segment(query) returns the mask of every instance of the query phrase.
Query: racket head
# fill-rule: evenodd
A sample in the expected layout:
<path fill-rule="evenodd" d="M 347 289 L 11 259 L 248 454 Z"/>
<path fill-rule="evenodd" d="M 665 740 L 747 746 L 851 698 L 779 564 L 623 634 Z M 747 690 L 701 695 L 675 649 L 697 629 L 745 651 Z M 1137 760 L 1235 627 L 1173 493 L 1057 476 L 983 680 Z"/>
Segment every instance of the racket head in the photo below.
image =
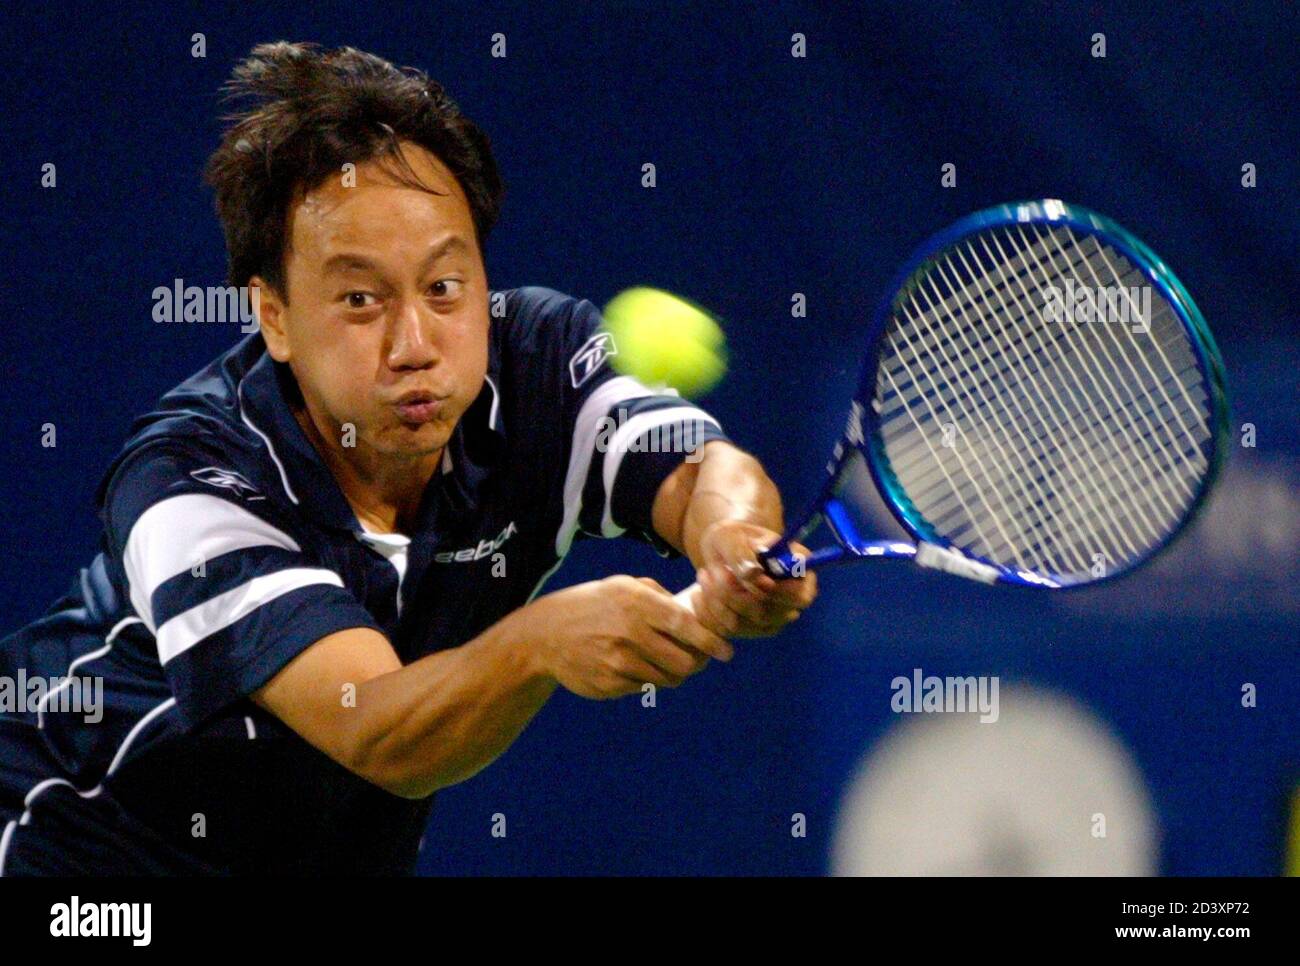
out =
<path fill-rule="evenodd" d="M 968 216 L 920 245 L 895 278 L 888 295 L 881 303 L 868 330 L 868 350 L 845 432 L 828 465 L 829 479 L 818 508 L 794 531 L 801 538 L 825 517 L 825 508 L 835 506 L 857 456 L 861 456 L 880 495 L 897 521 L 918 542 L 959 551 L 966 557 L 995 568 L 1000 582 L 1033 587 L 1062 588 L 1082 586 L 1116 578 L 1137 568 L 1165 549 L 1198 513 L 1219 472 L 1228 437 L 1228 408 L 1222 360 L 1205 320 L 1187 290 L 1160 257 L 1134 235 L 1110 219 L 1082 207 L 1051 199 L 1003 204 Z M 1128 439 L 1106 443 L 1108 432 L 1105 420 L 1096 419 L 1085 427 L 1094 431 L 1094 436 L 1061 434 L 1064 443 L 1053 447 L 1058 452 L 1045 454 L 1046 468 L 1031 463 L 1023 452 L 1018 469 L 1015 455 L 999 467 L 985 467 L 971 472 L 972 480 L 982 475 L 986 481 L 997 481 L 1000 473 L 1008 495 L 1001 496 L 1003 511 L 1009 507 L 1021 515 L 1020 527 L 1060 528 L 1064 535 L 1059 541 L 1063 549 L 1057 557 L 1048 549 L 1052 542 L 1028 536 L 1017 553 L 1016 537 L 973 538 L 968 523 L 978 523 L 975 513 L 967 514 L 969 521 L 940 514 L 945 499 L 935 496 L 933 486 L 926 494 L 918 494 L 917 474 L 904 472 L 896 462 L 908 453 L 901 452 L 895 432 L 897 411 L 889 409 L 889 399 L 881 399 L 881 365 L 901 359 L 899 346 L 909 325 L 919 334 L 919 308 L 928 305 L 938 318 L 937 307 L 954 298 L 959 306 L 963 298 L 959 285 L 935 286 L 936 277 L 951 283 L 955 274 L 963 271 L 952 255 L 960 250 L 970 253 L 989 251 L 988 262 L 992 264 L 1003 250 L 984 247 L 990 238 L 996 238 L 1004 232 L 1010 240 L 1019 238 L 1028 254 L 1021 262 L 1028 267 L 1034 246 L 1041 243 L 1045 254 L 1055 247 L 1068 253 L 1067 266 L 1075 256 L 1062 246 L 1072 243 L 1082 260 L 1080 266 L 1090 266 L 1101 255 L 1108 265 L 1119 263 L 1124 270 L 1114 276 L 1128 284 L 1139 275 L 1150 288 L 1153 308 L 1147 314 L 1152 340 L 1164 339 L 1160 359 L 1173 352 L 1180 367 L 1176 372 L 1166 359 L 1170 374 L 1152 378 L 1151 382 L 1164 389 L 1169 404 L 1162 412 L 1163 400 L 1138 400 L 1135 387 L 1128 393 L 1132 411 L 1125 405 L 1123 385 L 1110 385 L 1116 392 L 1116 400 L 1106 400 L 1105 366 L 1100 366 L 1103 382 L 1094 374 L 1073 372 L 1072 366 L 1063 367 L 1080 378 L 1072 380 L 1070 375 L 1053 375 L 1049 391 L 1037 394 L 1047 414 L 1037 421 L 1037 431 L 1066 428 L 1062 416 L 1084 416 L 1086 411 L 1074 403 L 1062 404 L 1053 424 L 1052 393 L 1064 401 L 1072 384 L 1083 403 L 1090 405 L 1095 418 L 1108 407 L 1114 410 L 1114 424 L 1123 427 L 1126 419 L 1133 430 Z M 1171 445 L 1171 453 L 1153 449 L 1161 437 L 1151 436 L 1152 454 L 1142 453 L 1146 428 L 1141 423 L 1162 426 L 1176 415 L 1187 437 Z M 1049 331 L 1042 327 L 1042 312 L 1034 322 L 1031 299 L 1042 295 L 1032 282 L 1020 286 L 1025 308 L 1019 322 L 1041 337 Z M 851 555 L 861 554 L 867 545 L 852 526 L 840 527 L 835 536 Z M 900 351 L 915 353 L 913 358 L 935 357 L 944 340 L 936 338 L 928 349 L 908 345 Z M 1000 281 L 1005 292 L 1016 291 L 1008 273 L 985 291 L 975 290 L 988 304 Z M 1096 343 L 1106 350 L 1114 348 L 1121 359 L 1130 351 L 1136 359 L 1146 358 L 1133 345 L 1112 347 Z M 1085 544 L 1092 529 L 1102 566 L 1097 568 L 1095 554 L 1088 554 Z M 938 370 L 960 371 L 962 360 L 945 357 Z M 1065 274 L 1053 275 L 1045 269 L 1037 281 L 1067 281 Z M 954 331 L 974 336 L 977 331 L 957 323 Z M 988 439 L 982 442 L 989 463 L 995 463 Z M 1052 358 L 1052 343 L 1043 342 L 1044 359 Z M 1076 324 L 1068 318 L 1050 323 L 1064 326 Z M 1024 388 L 1020 378 L 1007 396 Z M 1182 399 L 1174 401 L 1167 395 L 1175 388 Z M 1149 493 L 1141 494 L 1142 484 L 1155 492 L 1157 499 Z M 1123 372 L 1117 364 L 1109 367 L 1112 375 Z M 960 484 L 949 487 L 955 495 L 963 490 Z M 954 357 L 962 342 L 952 342 Z M 1094 255 L 1087 254 L 1090 243 L 1095 242 Z M 1150 399 L 1154 399 L 1150 385 L 1144 387 Z M 1174 446 L 1184 449 L 1181 458 L 1174 451 Z M 1031 345 L 1028 334 L 1022 336 L 1025 345 Z M 1074 361 L 1083 363 L 1085 357 L 1079 353 Z M 935 390 L 935 398 L 942 397 L 944 389 Z M 1137 502 L 1124 506 L 1124 497 Z M 1015 478 L 1017 471 L 1024 471 L 1018 483 Z M 1093 325 L 1115 325 L 1113 320 Z M 1090 481 L 1080 478 L 1086 473 L 1092 475 Z M 1092 567 L 1080 566 L 1093 559 Z M 1005 404 L 990 410 L 1007 409 Z M 1150 411 L 1142 411 L 1149 401 Z M 936 466 L 944 461 L 936 456 Z M 1073 473 L 1075 482 L 1067 482 Z M 1060 338 L 1074 335 L 1066 332 Z"/>

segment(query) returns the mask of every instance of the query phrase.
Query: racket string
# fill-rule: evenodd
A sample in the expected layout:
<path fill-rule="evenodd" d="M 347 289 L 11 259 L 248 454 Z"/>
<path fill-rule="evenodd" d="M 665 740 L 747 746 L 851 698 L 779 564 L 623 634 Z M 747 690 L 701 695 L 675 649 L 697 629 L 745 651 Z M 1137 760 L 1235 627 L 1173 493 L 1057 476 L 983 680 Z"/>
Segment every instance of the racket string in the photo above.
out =
<path fill-rule="evenodd" d="M 1023 458 L 1024 452 L 1033 450 L 1032 444 L 1025 438 L 1022 424 L 1028 423 L 1031 428 L 1037 428 L 1038 423 L 1043 420 L 1035 405 L 1036 417 L 1030 417 L 1018 403 L 1018 397 L 1013 393 L 1011 397 L 1016 402 L 1018 411 L 1017 418 L 1011 421 L 1020 434 L 1023 447 L 1014 445 L 1015 440 L 1009 440 L 1013 447 L 1022 457 L 1022 468 L 1025 464 Z M 944 276 L 947 286 L 957 294 L 964 296 L 964 303 L 960 307 L 963 314 L 963 318 L 967 318 L 967 305 L 976 304 L 977 300 L 971 297 L 969 290 L 964 283 L 957 285 L 953 284 L 952 277 L 957 277 L 960 281 L 961 271 L 949 260 L 948 264 L 951 277 L 947 275 Z M 1046 502 L 1046 498 L 1041 489 L 1037 484 L 1039 474 L 1035 473 L 1029 477 L 1034 483 L 1038 493 L 1036 501 L 1030 504 L 1039 509 L 1039 519 L 1034 522 L 1034 526 L 1048 529 L 1047 524 L 1042 520 L 1041 515 L 1043 507 Z M 1087 532 L 1081 522 L 1081 517 L 1077 514 L 1064 514 L 1070 525 L 1074 527 L 1077 536 L 1082 536 Z M 968 351 L 972 349 L 966 327 L 960 324 L 955 326 Z M 977 353 L 969 352 L 984 372 L 984 380 L 996 386 L 996 382 L 989 377 L 983 361 Z M 1083 566 L 1084 562 L 1076 551 L 1072 553 L 1067 549 L 1066 554 L 1070 562 L 1077 566 Z M 1018 359 L 1012 359 L 1011 354 L 1007 349 L 1008 340 L 1004 338 L 1000 350 L 1004 352 L 1009 360 L 1008 364 L 1013 366 L 1017 364 Z M 989 347 L 990 343 L 984 342 L 986 357 L 991 361 L 994 355 Z M 969 263 L 963 262 L 970 275 L 974 276 L 974 272 L 970 270 Z M 1122 540 L 1118 538 L 1117 532 L 1112 532 L 1111 536 L 1122 544 Z M 931 287 L 935 292 L 936 296 L 941 296 L 935 287 L 931 278 Z M 927 297 L 932 309 L 937 314 L 933 301 Z M 956 316 L 949 310 L 949 315 L 956 323 Z M 950 357 L 946 358 L 947 365 L 952 366 L 952 361 Z M 1076 486 L 1082 482 L 1076 475 L 1075 480 Z M 942 352 L 942 341 L 937 341 L 938 346 Z M 1022 488 L 1022 494 L 1028 492 L 1028 488 Z M 1001 310 L 1006 311 L 1005 300 Z M 915 324 L 916 318 L 908 314 Z M 915 354 L 916 350 L 914 345 L 910 346 Z M 1039 395 L 1043 396 L 1040 388 Z M 1033 399 L 1029 397 L 1032 404 Z M 1058 421 L 1058 430 L 1060 425 Z M 1005 447 L 1003 451 L 1005 456 Z"/>
<path fill-rule="evenodd" d="M 1043 316 L 1020 280 L 1022 299 L 1013 295 L 1019 312 L 1019 327 L 1032 332 L 1039 344 L 1037 359 L 1049 361 L 1055 377 L 1048 381 L 1056 404 L 1065 414 L 1071 426 L 1066 440 L 1076 440 L 1086 451 L 1096 475 L 1091 482 L 1109 512 L 1115 531 L 1122 532 L 1124 528 L 1115 518 L 1115 504 L 1131 498 L 1131 492 L 1119 495 L 1108 464 L 1115 461 L 1108 454 L 1123 453 L 1123 446 L 1117 442 L 1115 434 L 1108 431 L 1108 422 L 1087 418 L 1087 408 L 1080 404 L 1080 393 L 1085 401 L 1090 397 L 1071 361 L 1070 352 L 1054 352 L 1064 342 L 1077 352 L 1077 346 L 1072 340 L 1072 328 L 1068 323 L 1062 326 L 1063 332 L 1048 347 L 1042 338 L 1040 326 L 1029 324 L 1027 305 Z M 1057 386 L 1070 396 L 1073 406 L 1065 406 Z M 1076 410 L 1087 432 L 1080 430 L 1073 417 L 1072 408 Z M 1157 527 L 1145 514 L 1144 521 L 1151 529 L 1149 536 L 1155 536 Z M 1132 553 L 1137 551 L 1132 542 L 1121 539 L 1118 544 L 1127 543 Z M 1137 481 L 1132 476 L 1127 480 L 1121 480 L 1118 485 Z M 1097 479 L 1108 492 L 1102 495 Z M 1032 368 L 1025 366 L 1025 371 L 1032 375 Z M 1153 477 L 1145 482 L 1155 483 Z"/>
<path fill-rule="evenodd" d="M 968 387 L 967 396 L 985 429 L 988 438 L 997 446 L 1001 459 L 993 465 L 1002 467 L 1002 480 L 1000 484 L 994 481 L 981 460 L 979 448 L 972 448 L 972 452 L 989 482 L 995 488 L 994 492 L 1001 494 L 1003 504 L 1008 510 L 1008 493 L 1012 489 L 1011 484 L 1012 477 L 1009 472 L 1008 465 L 1011 461 L 1009 455 L 998 439 L 997 434 L 993 432 L 984 413 L 985 408 L 975 401 Z M 905 316 L 911 320 L 914 329 L 919 336 L 935 335 L 933 327 L 929 322 L 929 315 L 917 305 L 914 294 L 909 297 L 918 314 L 914 317 L 903 308 Z M 1004 530 L 1000 527 L 1006 545 L 1014 550 L 1018 546 L 1026 554 L 1037 558 L 1032 565 L 1041 566 L 1041 559 L 1036 552 L 1036 548 L 1026 539 L 1024 531 L 1020 530 L 1018 534 L 1020 541 L 1018 545 L 1009 539 Z M 945 363 L 953 364 L 943 347 L 942 341 L 935 336 L 935 344 L 945 356 Z M 962 432 L 960 422 L 950 419 L 949 424 L 958 432 Z M 927 323 L 927 333 L 921 334 L 919 319 L 925 319 Z M 1028 489 L 1021 481 L 1020 496 L 1028 496 Z M 969 411 L 963 404 L 962 411 L 969 421 Z M 899 326 L 899 332 L 906 338 L 905 327 Z M 1023 566 L 1025 561 L 1016 555 L 1017 562 Z M 917 357 L 916 349 L 909 342 L 909 347 Z M 942 391 L 935 394 L 942 400 Z M 1012 520 L 1013 524 L 1017 521 L 1013 514 Z M 1023 455 L 1020 461 L 1024 467 Z M 1030 483 L 1034 482 L 1030 476 Z M 930 297 L 926 296 L 928 303 Z"/>
<path fill-rule="evenodd" d="M 1051 382 L 1047 383 L 1055 399 L 1049 401 L 1035 375 L 1034 367 L 1027 365 L 1022 351 L 1028 340 L 1024 339 L 1017 342 L 1009 338 L 1002 320 L 1005 315 L 1013 317 L 1003 295 L 994 288 L 1000 305 L 992 317 L 997 323 L 997 334 L 1002 335 L 1001 352 L 1006 356 L 1016 353 L 1011 359 L 1011 372 L 1028 380 L 1033 391 L 1024 395 L 1034 412 L 1031 424 L 1046 431 L 1046 438 L 1056 450 L 1060 448 L 1059 437 L 1064 440 L 1074 459 L 1064 464 L 1072 477 L 1076 488 L 1082 493 L 1089 505 L 1086 510 L 1069 487 L 1064 490 L 1073 499 L 1075 514 L 1064 514 L 1077 533 L 1085 542 L 1096 537 L 1086 522 L 1089 513 L 1097 515 L 1101 512 L 1093 501 L 1091 492 L 1074 467 L 1080 460 L 1075 441 L 1077 436 L 1082 443 L 1082 436 Z M 1010 388 L 1004 396 L 1014 402 L 1019 418 L 1011 421 L 1019 428 L 1021 420 L 1031 420 L 1019 402 L 1022 394 L 1016 391 L 1018 385 Z M 972 257 L 981 268 L 981 273 L 975 273 L 959 247 L 956 250 L 963 267 L 975 279 L 984 275 L 983 266 L 975 252 L 971 250 Z M 1112 516 L 1111 525 L 1107 533 L 1117 548 L 1123 545 L 1122 529 Z M 1043 348 L 1041 335 L 1037 326 L 1020 324 L 1017 329 L 1033 332 L 1039 342 L 1039 350 Z M 1021 322 L 1028 321 L 1028 314 L 1011 294 L 1016 302 Z M 1043 413 L 1051 417 L 1055 427 L 1049 427 Z M 949 258 L 945 258 L 953 273 L 957 273 Z M 991 352 L 991 343 L 985 341 L 985 352 Z M 1076 566 L 1080 563 L 1077 551 L 1073 556 Z M 1026 446 L 1033 452 L 1033 444 L 1026 439 Z M 1035 433 L 1035 437 L 1041 439 L 1043 434 Z M 1065 419 L 1061 419 L 1058 413 L 1064 413 Z M 1103 498 L 1103 508 L 1108 502 Z"/>
<path fill-rule="evenodd" d="M 1047 430 L 1047 438 L 1056 450 L 1061 444 L 1056 442 L 1059 435 L 1074 457 L 1065 464 L 1073 478 L 1075 487 L 1088 503 L 1087 511 L 1075 496 L 1075 491 L 1066 487 L 1066 492 L 1074 502 L 1075 514 L 1071 519 L 1077 532 L 1088 542 L 1096 542 L 1096 534 L 1087 524 L 1089 513 L 1094 516 L 1100 515 L 1114 548 L 1105 547 L 1113 553 L 1126 545 L 1122 527 L 1111 513 L 1108 520 L 1109 504 L 1114 501 L 1101 494 L 1101 511 L 1094 501 L 1090 484 L 1095 488 L 1097 481 L 1080 478 L 1078 468 L 1083 463 L 1078 447 L 1087 445 L 1086 438 L 1075 423 L 1069 407 L 1064 407 L 1053 381 L 1046 380 L 1053 399 L 1049 401 L 1041 383 L 1035 379 L 1035 367 L 1028 365 L 1021 349 L 1027 346 L 1028 338 L 1015 342 L 1008 338 L 1002 317 L 1006 316 L 1018 330 L 1034 334 L 1039 347 L 1030 349 L 1031 356 L 1045 349 L 1039 326 L 1025 323 L 1031 320 L 1026 310 L 1008 287 L 1017 311 L 1013 312 L 1000 292 L 993 286 L 999 304 L 993 316 L 997 322 L 1005 354 L 1010 355 L 1006 347 L 1012 347 L 1016 354 L 1011 361 L 1011 371 L 1030 383 L 1033 391 L 1024 395 L 1033 410 L 1037 426 Z M 992 278 L 985 270 L 977 252 L 971 247 L 971 258 L 980 268 L 979 274 L 973 270 L 959 246 L 956 251 L 963 267 L 973 278 Z M 1018 385 L 1009 385 L 1005 395 L 1015 403 L 1022 420 L 1027 418 L 1019 403 Z M 1044 412 L 1053 419 L 1058 436 L 1050 431 Z M 1001 277 L 1005 279 L 1005 272 L 999 263 L 995 263 Z M 1050 355 L 1045 354 L 1039 358 L 1053 359 Z M 1041 433 L 1035 433 L 1035 438 L 1041 438 Z M 988 295 L 982 297 L 988 303 Z M 1044 409 L 1039 411 L 1039 402 Z M 1063 413 L 1063 421 L 1058 413 Z"/>
<path fill-rule="evenodd" d="M 1037 489 L 1037 499 L 1029 498 L 1027 505 L 1037 510 L 1039 520 L 1031 522 L 1031 526 L 1035 523 L 1042 526 L 1046 532 L 1048 524 L 1044 511 L 1047 501 L 1046 495 L 1042 490 L 1036 474 L 1031 469 L 1028 464 L 1026 454 L 1032 451 L 1031 445 L 1025 436 L 1022 424 L 1014 419 L 1012 423 L 1020 433 L 1022 445 L 1016 445 L 1014 440 L 1008 439 L 1012 449 L 1016 453 L 1021 465 L 1020 478 L 1028 480 L 1030 485 Z M 1011 460 L 999 438 L 999 434 L 992 429 L 984 413 L 988 408 L 989 401 L 981 386 L 976 385 L 980 390 L 982 406 L 976 408 L 986 432 L 986 437 L 995 444 L 1002 456 L 1002 464 L 1006 473 Z M 981 358 L 969 341 L 966 333 L 949 308 L 948 314 L 954 323 L 970 356 L 982 370 L 986 385 L 995 385 L 994 381 L 989 379 Z M 1022 530 L 1020 534 L 1022 546 L 1032 547 L 1034 555 L 1040 559 L 1035 565 L 1035 569 L 1041 568 L 1042 552 L 1041 543 L 1031 544 Z M 945 357 L 944 361 L 950 367 L 955 367 L 943 346 L 943 341 L 935 334 L 935 345 Z M 1002 491 L 1004 508 L 1010 513 L 1013 519 L 1019 516 L 1008 500 L 1008 489 Z M 933 335 L 934 331 L 927 313 L 920 310 L 913 296 L 911 300 L 921 317 L 927 319 L 927 328 Z M 933 276 L 929 278 L 931 291 L 943 302 L 942 294 L 935 288 Z M 1019 486 L 1019 494 L 1022 498 L 1029 496 L 1029 486 Z M 926 299 L 930 307 L 929 312 L 938 315 L 934 303 L 927 294 Z M 945 275 L 945 281 L 950 289 L 954 287 Z M 913 318 L 913 325 L 919 332 L 919 323 Z M 969 380 L 959 380 L 956 385 L 965 385 Z M 936 384 L 936 388 L 942 393 L 942 388 Z M 965 313 L 965 306 L 961 306 L 963 313 Z M 1024 417 L 1023 408 L 1020 415 Z M 904 331 L 900 325 L 900 332 Z M 921 287 L 923 294 L 925 289 Z"/>
<path fill-rule="evenodd" d="M 881 356 L 876 403 L 889 464 L 918 511 L 947 539 L 980 557 L 1042 573 L 1065 575 L 1083 572 L 1097 559 L 1120 562 L 1140 556 L 1165 537 L 1180 520 L 1208 463 L 1201 446 L 1210 438 L 1206 409 L 1208 392 L 1175 312 L 1162 296 L 1150 312 L 1139 309 L 1131 291 L 1145 277 L 1120 254 L 1092 237 L 1089 251 L 1067 227 L 1033 232 L 1032 241 L 1019 226 L 977 238 L 984 255 L 968 240 L 933 259 L 900 299 Z M 1118 290 L 1127 303 L 1125 322 L 1135 316 L 1146 326 L 1140 344 L 1126 323 L 1127 347 L 1107 319 L 1086 330 L 1071 318 L 1051 320 L 1042 308 L 1044 293 L 1070 279 L 1082 286 L 1090 275 L 1098 293 Z M 935 428 L 947 429 L 949 445 L 934 446 Z"/>
<path fill-rule="evenodd" d="M 1135 410 L 1142 415 L 1157 411 L 1159 407 L 1147 381 L 1143 379 L 1133 363 L 1131 356 L 1114 332 L 1115 328 L 1123 329 L 1136 356 L 1141 360 L 1154 381 L 1157 377 L 1133 337 L 1131 329 L 1126 326 L 1101 326 L 1102 330 L 1108 335 L 1117 355 L 1123 362 L 1131 379 L 1119 382 L 1128 391 Z M 1121 277 L 1110 266 L 1103 249 L 1097 248 L 1095 258 L 1083 255 L 1075 240 L 1074 247 L 1081 252 L 1079 259 L 1070 259 L 1062 248 L 1055 236 L 1048 234 L 1055 243 L 1059 255 L 1067 259 L 1067 265 L 1076 282 L 1082 287 L 1088 284 L 1077 271 L 1081 265 L 1086 267 L 1095 285 L 1100 291 L 1104 286 L 1097 274 L 1095 263 L 1099 260 L 1107 264 L 1113 280 L 1112 289 L 1126 290 L 1128 286 L 1121 284 Z M 1120 368 L 1110 354 L 1105 342 L 1098 340 L 1098 346 L 1117 372 Z M 1043 253 L 1055 268 L 1057 259 L 1043 245 Z M 1145 400 L 1138 399 L 1134 385 L 1148 393 Z M 1167 392 L 1162 391 L 1163 398 L 1172 408 L 1173 402 Z M 1140 277 L 1140 273 L 1131 270 L 1127 278 Z M 1131 303 L 1131 298 L 1125 290 L 1125 299 Z M 1153 433 L 1153 438 L 1158 438 L 1159 434 Z"/>
<path fill-rule="evenodd" d="M 1139 440 L 1148 443 L 1148 458 L 1157 465 L 1171 454 L 1186 457 L 1172 440 L 1172 449 L 1162 445 L 1161 434 L 1155 429 L 1156 423 L 1151 416 L 1160 410 L 1157 402 L 1113 331 L 1116 326 L 1103 324 L 1097 327 L 1109 335 L 1119 357 L 1123 359 L 1131 380 L 1125 380 L 1106 344 L 1100 337 L 1096 340 L 1097 346 L 1118 377 L 1117 382 L 1128 391 L 1131 406 L 1119 406 L 1118 412 L 1130 416 L 1135 411 L 1143 424 L 1144 431 L 1138 436 Z M 1193 490 L 1181 474 L 1169 473 L 1168 478 L 1182 487 L 1184 498 L 1191 499 Z M 1162 496 L 1165 491 L 1159 484 L 1160 477 L 1156 475 L 1154 467 L 1148 467 L 1153 489 Z M 1069 268 L 1075 279 L 1081 286 L 1086 284 L 1072 261 Z M 1086 257 L 1083 261 L 1100 289 L 1102 283 Z M 1165 500 L 1171 515 L 1176 517 L 1179 512 L 1171 500 Z M 1139 399 L 1134 384 L 1146 391 L 1146 399 Z M 1139 348 L 1132 339 L 1132 333 L 1128 326 L 1119 326 L 1125 329 L 1135 350 Z M 1105 377 L 1106 371 L 1099 363 L 1095 370 Z M 1173 400 L 1164 392 L 1164 399 L 1173 407 Z M 1088 340 L 1081 340 L 1086 350 L 1090 348 Z M 1107 383 L 1113 393 L 1113 385 L 1108 378 Z M 1056 261 L 1047 253 L 1054 266 Z"/>
<path fill-rule="evenodd" d="M 1148 373 L 1160 388 L 1178 423 L 1180 428 L 1187 437 L 1194 451 L 1199 451 L 1199 444 L 1183 419 L 1182 414 L 1165 389 L 1165 379 L 1173 377 L 1174 385 L 1178 388 L 1190 410 L 1195 411 L 1196 406 L 1192 402 L 1183 383 L 1175 377 L 1173 368 L 1159 343 L 1153 342 L 1157 354 L 1166 368 L 1167 377 L 1157 377 L 1150 364 L 1149 356 L 1140 352 L 1137 353 Z M 1120 277 L 1094 235 L 1091 239 L 1097 253 L 1105 263 L 1117 283 L 1116 287 L 1129 304 L 1131 316 L 1138 313 L 1131 294 L 1132 287 L 1119 282 Z M 1137 348 L 1132 327 L 1123 327 L 1130 341 Z M 1067 228 L 1066 232 L 1077 250 L 1080 246 L 1077 237 Z M 1141 274 L 1131 267 L 1128 277 Z"/>

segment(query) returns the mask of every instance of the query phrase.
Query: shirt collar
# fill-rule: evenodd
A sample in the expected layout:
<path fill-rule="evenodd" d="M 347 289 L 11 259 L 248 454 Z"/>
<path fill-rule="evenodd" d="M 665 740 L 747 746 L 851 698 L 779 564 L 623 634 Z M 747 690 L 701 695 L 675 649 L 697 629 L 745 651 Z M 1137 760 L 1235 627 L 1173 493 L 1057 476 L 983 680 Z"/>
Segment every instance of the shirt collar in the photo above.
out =
<path fill-rule="evenodd" d="M 241 422 L 260 437 L 278 471 L 287 498 L 319 524 L 360 533 L 364 531 L 329 469 L 293 415 L 293 406 L 301 406 L 301 395 L 289 365 L 275 361 L 265 349 L 237 386 Z M 446 447 L 440 468 L 431 478 L 423 498 L 417 526 L 422 529 L 432 518 L 436 496 L 442 494 L 452 509 L 466 510 L 476 504 L 475 498 L 490 469 L 504 452 L 505 434 L 496 375 L 491 364 L 482 389 L 456 427 Z"/>

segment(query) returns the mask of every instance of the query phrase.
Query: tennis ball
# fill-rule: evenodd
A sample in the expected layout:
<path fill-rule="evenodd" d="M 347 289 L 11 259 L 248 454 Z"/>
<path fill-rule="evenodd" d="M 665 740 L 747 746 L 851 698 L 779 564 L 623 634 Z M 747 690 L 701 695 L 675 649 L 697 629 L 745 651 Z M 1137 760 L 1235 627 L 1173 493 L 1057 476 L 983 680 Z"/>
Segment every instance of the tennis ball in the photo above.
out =
<path fill-rule="evenodd" d="M 616 370 L 649 385 L 669 385 L 687 398 L 701 395 L 714 387 L 725 373 L 727 366 L 724 334 L 717 321 L 709 312 L 689 301 L 666 291 L 648 287 L 634 287 L 619 293 L 606 306 L 603 313 L 606 330 L 612 335 L 616 351 L 609 361 Z"/>

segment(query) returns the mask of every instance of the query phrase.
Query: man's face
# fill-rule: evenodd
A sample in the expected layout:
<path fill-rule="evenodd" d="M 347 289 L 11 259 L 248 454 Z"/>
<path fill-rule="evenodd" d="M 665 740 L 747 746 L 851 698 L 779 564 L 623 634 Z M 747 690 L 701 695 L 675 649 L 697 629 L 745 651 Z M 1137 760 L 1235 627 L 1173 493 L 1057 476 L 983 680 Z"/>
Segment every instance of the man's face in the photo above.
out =
<path fill-rule="evenodd" d="M 306 194 L 288 213 L 286 265 L 288 304 L 263 291 L 263 331 L 272 357 L 289 364 L 322 433 L 341 443 L 344 423 L 356 426 L 356 448 L 371 455 L 418 459 L 440 451 L 483 385 L 487 365 L 489 320 L 487 282 L 468 201 L 458 182 L 442 162 L 423 148 L 403 143 L 403 153 L 421 183 L 437 190 L 439 195 L 403 185 L 391 174 L 393 161 L 358 164 L 353 187 L 344 187 L 342 172 Z"/>

